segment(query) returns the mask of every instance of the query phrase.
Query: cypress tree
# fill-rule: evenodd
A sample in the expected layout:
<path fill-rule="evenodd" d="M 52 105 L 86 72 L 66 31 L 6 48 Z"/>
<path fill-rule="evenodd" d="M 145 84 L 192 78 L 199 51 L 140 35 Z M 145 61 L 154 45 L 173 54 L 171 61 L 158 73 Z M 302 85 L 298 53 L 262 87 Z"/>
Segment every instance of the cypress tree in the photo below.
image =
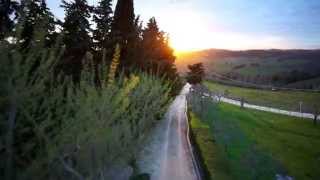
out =
<path fill-rule="evenodd" d="M 91 8 L 88 4 L 86 0 L 76 0 L 69 2 L 63 0 L 61 7 L 65 8 L 65 20 L 63 26 L 63 36 L 64 34 L 63 40 L 65 47 L 65 53 L 63 59 L 62 65 L 64 72 L 68 75 L 72 75 L 74 81 L 79 82 L 80 74 L 82 66 L 81 63 L 87 51 L 89 51 L 92 45 L 92 40 L 89 34 L 90 30 L 90 25 L 89 21 Z"/>
<path fill-rule="evenodd" d="M 113 35 L 115 35 L 117 39 L 116 40 L 122 44 L 126 44 L 129 39 L 130 41 L 130 37 L 134 31 L 134 22 L 135 18 L 134 11 L 134 5 L 133 0 L 118 0 L 115 11 L 113 24 L 112 25 L 112 29 Z"/>
<path fill-rule="evenodd" d="M 135 19 L 134 10 L 134 5 L 133 0 L 118 0 L 115 11 L 114 15 L 114 19 L 112 25 L 111 33 L 113 38 L 113 46 L 118 43 L 120 44 L 122 50 L 121 53 L 121 60 L 120 67 L 124 68 L 126 71 L 134 64 L 132 59 L 129 54 L 132 54 L 132 52 L 128 52 L 134 50 L 130 47 L 132 47 L 134 43 L 134 36 L 135 28 L 134 23 Z"/>
<path fill-rule="evenodd" d="M 8 33 L 9 33 L 13 30 L 14 24 L 14 18 L 15 20 L 18 16 L 19 3 L 15 1 L 9 0 L 0 0 L 0 40 L 4 39 Z M 13 15 L 13 19 L 12 17 Z"/>
<path fill-rule="evenodd" d="M 144 61 L 142 55 L 143 50 L 142 47 L 142 36 L 143 28 L 142 21 L 140 21 L 140 16 L 138 16 L 135 18 L 134 25 L 134 31 L 132 37 L 132 42 L 130 43 L 128 48 L 129 48 L 128 56 L 131 57 L 131 61 L 133 65 L 133 67 L 142 70 L 144 65 Z"/>

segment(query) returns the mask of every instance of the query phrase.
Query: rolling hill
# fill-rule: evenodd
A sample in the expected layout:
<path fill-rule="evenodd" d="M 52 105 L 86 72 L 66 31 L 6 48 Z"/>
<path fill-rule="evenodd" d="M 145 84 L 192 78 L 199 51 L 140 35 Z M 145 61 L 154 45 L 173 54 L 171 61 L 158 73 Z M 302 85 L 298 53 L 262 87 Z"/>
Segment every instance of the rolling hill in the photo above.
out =
<path fill-rule="evenodd" d="M 315 81 L 311 80 L 320 78 L 320 50 L 279 50 L 275 49 L 267 50 L 257 50 L 235 51 L 215 49 L 211 49 L 202 51 L 185 53 L 179 54 L 178 58 L 176 63 L 180 73 L 184 74 L 187 70 L 187 65 L 202 62 L 205 66 L 207 73 L 207 78 L 212 79 L 220 79 L 222 76 L 225 79 L 234 80 L 248 83 L 264 85 L 269 85 L 294 88 L 313 89 L 319 88 L 319 81 Z"/>

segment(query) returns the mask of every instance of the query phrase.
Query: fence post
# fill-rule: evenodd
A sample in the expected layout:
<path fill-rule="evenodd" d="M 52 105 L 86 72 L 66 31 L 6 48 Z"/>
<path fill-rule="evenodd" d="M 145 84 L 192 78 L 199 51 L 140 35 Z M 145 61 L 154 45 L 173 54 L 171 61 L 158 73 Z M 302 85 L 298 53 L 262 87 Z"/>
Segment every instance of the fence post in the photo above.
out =
<path fill-rule="evenodd" d="M 314 105 L 314 125 L 317 125 L 317 119 L 320 113 L 320 109 L 319 108 L 317 105 Z"/>
<path fill-rule="evenodd" d="M 302 110 L 302 106 L 303 102 L 301 100 L 299 104 L 300 106 L 300 115 L 302 119 L 303 117 Z"/>
<path fill-rule="evenodd" d="M 244 100 L 243 96 L 240 100 L 241 106 L 241 108 L 244 108 Z"/>

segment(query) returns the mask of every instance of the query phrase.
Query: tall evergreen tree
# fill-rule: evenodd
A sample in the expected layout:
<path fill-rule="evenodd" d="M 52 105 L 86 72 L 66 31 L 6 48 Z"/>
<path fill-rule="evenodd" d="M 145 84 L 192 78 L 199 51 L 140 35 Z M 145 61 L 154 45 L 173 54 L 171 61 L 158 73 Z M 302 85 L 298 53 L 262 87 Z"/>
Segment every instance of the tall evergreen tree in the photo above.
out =
<path fill-rule="evenodd" d="M 96 8 L 94 8 L 94 12 L 93 21 L 96 23 L 96 27 L 94 31 L 93 29 L 93 37 L 95 45 L 95 49 L 98 50 L 102 50 L 103 48 L 107 48 L 107 46 L 110 40 L 110 36 L 112 19 L 112 12 L 113 14 L 112 7 L 112 0 L 101 0 Z"/>
<path fill-rule="evenodd" d="M 145 49 L 144 54 L 144 59 L 145 57 L 148 61 L 148 64 L 152 63 L 151 60 L 155 60 L 159 58 L 160 49 L 159 47 L 161 43 L 159 37 L 160 39 L 161 33 L 157 23 L 155 19 L 156 18 L 151 18 L 147 24 L 147 26 L 143 31 L 143 36 L 142 34 L 143 40 L 143 49 Z"/>
<path fill-rule="evenodd" d="M 14 26 L 14 18 L 15 20 L 18 16 L 18 13 L 19 3 L 15 1 L 9 0 L 0 0 L 0 40 L 4 39 L 7 34 L 12 31 L 12 30 Z M 13 16 L 15 17 L 12 17 Z"/>
<path fill-rule="evenodd" d="M 130 45 L 132 48 L 134 41 L 134 36 L 135 28 L 134 24 L 135 20 L 134 9 L 134 5 L 133 0 L 118 0 L 115 11 L 114 16 L 114 18 L 111 31 L 113 39 L 113 43 L 114 45 L 118 43 L 120 44 L 122 50 L 121 53 L 121 61 L 120 66 L 125 69 L 127 69 L 133 65 L 134 64 L 132 59 L 129 54 L 132 54 L 128 51 L 131 50 Z"/>
<path fill-rule="evenodd" d="M 89 20 L 88 20 L 91 16 L 90 11 L 91 13 L 91 8 L 88 4 L 86 0 L 76 0 L 69 2 L 63 0 L 61 7 L 65 8 L 65 21 L 63 25 L 63 35 L 64 33 L 63 41 L 65 45 L 65 52 L 62 63 L 63 69 L 68 75 L 72 75 L 75 81 L 79 81 L 81 69 L 82 67 L 81 63 L 87 51 L 89 51 L 92 46 L 92 40 L 89 34 L 90 30 L 91 32 Z"/>
<path fill-rule="evenodd" d="M 127 55 L 130 59 L 130 61 L 129 63 L 131 67 L 132 68 L 141 70 L 144 64 L 144 60 L 142 56 L 143 49 L 142 48 L 142 34 L 143 28 L 142 21 L 140 21 L 140 16 L 138 16 L 135 18 L 134 25 L 134 30 L 132 33 L 132 37 L 131 35 L 130 40 L 127 46 Z"/>
<path fill-rule="evenodd" d="M 113 24 L 112 25 L 112 29 L 113 35 L 117 38 L 116 40 L 120 42 L 125 45 L 132 35 L 134 31 L 134 22 L 135 18 L 134 11 L 134 5 L 133 0 L 118 0 L 115 11 Z"/>
<path fill-rule="evenodd" d="M 53 44 L 55 32 L 55 25 L 56 25 L 53 14 L 52 14 L 47 6 L 46 1 L 44 0 L 27 0 L 23 1 L 23 9 L 22 13 L 23 17 L 21 17 L 19 21 L 22 23 L 22 29 L 19 39 L 20 37 L 20 45 L 23 50 L 27 50 L 30 46 L 32 47 L 39 40 L 35 38 L 35 34 L 39 32 L 44 33 L 44 37 L 46 40 L 45 46 L 49 46 Z"/>
<path fill-rule="evenodd" d="M 147 67 L 152 70 L 152 72 L 156 73 L 160 75 L 165 75 L 169 78 L 174 80 L 177 76 L 177 74 L 176 69 L 174 63 L 175 59 L 172 48 L 169 45 L 169 39 L 165 34 L 164 32 L 160 31 L 160 30 L 156 21 L 155 18 L 151 18 L 148 23 L 146 28 L 143 31 L 143 36 L 142 34 L 143 39 L 142 43 L 143 49 L 143 59 L 145 59 L 145 63 L 146 63 L 145 67 Z"/>
<path fill-rule="evenodd" d="M 111 40 L 111 27 L 113 18 L 112 1 L 113 0 L 100 0 L 98 4 L 93 10 L 93 21 L 96 25 L 96 28 L 92 31 L 93 37 L 93 57 L 95 65 L 94 64 L 96 73 L 95 74 L 96 83 L 99 87 L 100 85 L 101 79 L 103 79 L 105 74 L 104 74 L 102 69 L 105 69 L 106 67 L 110 62 L 113 52 L 113 44 Z"/>
<path fill-rule="evenodd" d="M 42 28 L 45 32 L 45 37 L 44 46 L 46 47 L 50 47 L 54 45 L 55 43 L 55 41 L 59 33 L 56 32 L 56 25 L 59 24 L 58 20 L 56 20 L 53 14 L 47 6 L 46 0 L 42 0 L 41 3 L 41 8 L 43 12 L 44 12 L 43 17 L 40 22 L 42 25 L 40 23 L 40 28 Z"/>
<path fill-rule="evenodd" d="M 175 57 L 172 49 L 169 44 L 169 38 L 164 32 L 160 31 L 159 27 L 155 18 L 151 18 L 147 24 L 147 28 L 143 29 L 142 38 L 142 59 L 144 60 L 142 66 L 148 72 L 150 72 L 173 82 L 173 88 L 171 92 L 173 94 L 179 93 L 182 84 L 175 65 Z"/>

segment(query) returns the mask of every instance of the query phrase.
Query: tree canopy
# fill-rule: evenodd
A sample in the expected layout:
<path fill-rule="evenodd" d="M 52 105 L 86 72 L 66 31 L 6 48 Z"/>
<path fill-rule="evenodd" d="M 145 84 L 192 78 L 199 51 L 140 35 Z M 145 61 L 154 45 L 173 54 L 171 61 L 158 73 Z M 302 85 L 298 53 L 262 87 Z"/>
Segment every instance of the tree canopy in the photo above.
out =
<path fill-rule="evenodd" d="M 198 64 L 188 65 L 188 67 L 189 71 L 187 75 L 187 81 L 191 84 L 197 84 L 201 83 L 205 75 L 205 71 L 202 63 L 196 63 Z"/>
<path fill-rule="evenodd" d="M 8 33 L 9 33 L 13 30 L 14 26 L 14 20 L 18 18 L 18 12 L 20 5 L 17 1 L 7 0 L 1 0 L 0 3 L 0 40 L 4 39 Z"/>
<path fill-rule="evenodd" d="M 0 161 L 5 162 L 0 165 L 0 178 L 8 179 L 24 179 L 29 176 L 33 179 L 62 179 L 55 174 L 63 175 L 68 174 L 66 179 L 74 179 L 74 177 L 97 177 L 90 163 L 90 168 L 80 166 L 91 156 L 97 149 L 106 157 L 102 158 L 103 163 L 92 162 L 99 168 L 103 169 L 105 165 L 105 159 L 119 157 L 119 152 L 113 152 L 111 147 L 116 146 L 116 151 L 123 150 L 120 155 L 127 154 L 126 149 L 135 147 L 135 144 L 151 125 L 163 115 L 170 96 L 178 92 L 180 87 L 178 74 L 174 63 L 175 59 L 172 49 L 169 45 L 169 38 L 165 32 L 161 31 L 155 18 L 151 18 L 145 27 L 139 16 L 135 16 L 134 11 L 133 0 L 118 0 L 115 11 L 112 12 L 112 0 L 100 0 L 96 7 L 90 6 L 87 0 L 63 0 L 61 7 L 64 8 L 65 17 L 63 22 L 57 20 L 48 8 L 45 0 L 23 0 L 20 4 L 12 0 L 0 0 L 0 60 L 0 82 L 6 82 L 0 84 Z M 102 143 L 106 149 L 98 149 Z M 12 36 L 12 41 L 3 40 Z M 76 172 L 83 169 L 83 174 Z M 81 152 L 76 148 L 81 147 Z M 142 115 L 148 112 L 148 116 Z"/>
<path fill-rule="evenodd" d="M 164 76 L 174 82 L 179 77 L 174 63 L 175 59 L 172 49 L 169 44 L 169 38 L 165 32 L 161 31 L 155 18 L 150 18 L 145 27 L 139 17 L 134 14 L 134 0 L 118 0 L 114 12 L 112 12 L 112 0 L 100 0 L 96 7 L 88 5 L 87 0 L 75 0 L 67 1 L 63 0 L 61 6 L 65 12 L 65 17 L 63 22 L 58 21 L 50 11 L 45 0 L 26 0 L 21 2 L 21 5 L 12 0 L 3 0 L 1 12 L 3 15 L 1 19 L 1 38 L 4 38 L 5 34 L 10 30 L 17 29 L 17 41 L 22 50 L 26 52 L 31 48 L 35 47 L 36 43 L 42 41 L 45 47 L 50 47 L 57 44 L 64 49 L 63 55 L 59 60 L 59 65 L 56 70 L 58 73 L 62 72 L 68 76 L 72 76 L 75 82 L 79 82 L 82 68 L 82 62 L 88 53 L 93 54 L 94 66 L 104 63 L 106 66 L 110 65 L 116 45 L 119 44 L 121 48 L 121 58 L 117 74 L 124 71 L 126 75 L 138 70 L 154 74 L 162 77 Z M 99 79 L 99 70 L 95 68 L 96 79 Z M 12 14 L 16 14 L 17 20 Z"/>
<path fill-rule="evenodd" d="M 93 20 L 96 25 L 96 27 L 93 31 L 93 38 L 96 50 L 101 50 L 108 47 L 109 42 L 111 39 L 110 35 L 111 31 L 111 26 L 113 18 L 112 15 L 113 11 L 112 10 L 112 0 L 101 0 L 98 4 L 98 6 L 94 8 L 93 12 Z"/>
<path fill-rule="evenodd" d="M 55 23 L 54 17 L 47 6 L 46 1 L 42 0 L 26 0 L 22 2 L 21 14 L 19 18 L 19 23 L 22 32 L 18 35 L 20 40 L 19 42 L 22 50 L 26 51 L 30 48 L 34 47 L 37 42 L 41 40 L 36 37 L 39 32 L 43 33 L 43 37 L 45 42 L 43 45 L 48 46 L 52 45 L 54 41 L 55 29 Z"/>
<path fill-rule="evenodd" d="M 76 0 L 69 2 L 63 0 L 61 7 L 65 8 L 65 19 L 63 25 L 63 44 L 65 45 L 65 49 L 64 56 L 61 62 L 65 73 L 73 76 L 74 81 L 79 81 L 79 77 L 81 72 L 82 65 L 81 62 L 85 55 L 87 51 L 91 50 L 92 44 L 92 39 L 89 34 L 90 30 L 91 32 L 89 20 L 91 16 L 91 8 L 88 4 L 86 0 Z"/>

